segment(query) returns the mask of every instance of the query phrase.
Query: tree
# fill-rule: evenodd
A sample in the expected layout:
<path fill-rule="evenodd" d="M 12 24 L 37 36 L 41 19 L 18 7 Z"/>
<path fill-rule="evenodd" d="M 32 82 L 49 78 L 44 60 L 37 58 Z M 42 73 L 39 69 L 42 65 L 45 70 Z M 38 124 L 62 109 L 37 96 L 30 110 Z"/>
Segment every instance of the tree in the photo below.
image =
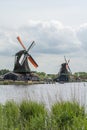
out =
<path fill-rule="evenodd" d="M 0 71 L 0 75 L 3 75 L 7 73 L 8 72 L 10 71 L 6 69 L 1 69 Z"/>

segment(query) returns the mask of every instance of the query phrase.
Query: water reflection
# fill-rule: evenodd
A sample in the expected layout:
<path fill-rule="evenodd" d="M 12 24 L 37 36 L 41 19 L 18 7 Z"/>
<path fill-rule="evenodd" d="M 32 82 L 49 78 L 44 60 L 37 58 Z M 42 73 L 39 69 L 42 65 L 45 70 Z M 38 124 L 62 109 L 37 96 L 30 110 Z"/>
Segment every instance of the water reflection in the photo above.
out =
<path fill-rule="evenodd" d="M 40 102 L 44 103 L 48 109 L 50 109 L 51 105 L 58 101 L 65 100 L 63 101 L 71 100 L 75 100 L 80 101 L 78 102 L 82 105 L 83 103 L 86 107 L 87 103 L 87 83 L 69 83 L 61 84 L 57 83 L 55 84 L 47 84 L 31 85 L 26 86 L 18 85 L 20 86 L 14 85 L 0 85 L 0 103 L 1 103 L 5 104 L 4 103 L 9 100 L 13 100 L 18 103 L 24 100 L 28 100 Z"/>

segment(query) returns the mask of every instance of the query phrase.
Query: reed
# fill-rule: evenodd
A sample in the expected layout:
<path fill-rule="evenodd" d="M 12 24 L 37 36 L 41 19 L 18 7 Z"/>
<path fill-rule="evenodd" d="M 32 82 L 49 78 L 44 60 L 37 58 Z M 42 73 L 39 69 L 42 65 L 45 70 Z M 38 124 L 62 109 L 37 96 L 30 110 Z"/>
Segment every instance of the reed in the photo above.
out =
<path fill-rule="evenodd" d="M 21 104 L 19 110 L 20 108 L 20 114 L 21 122 L 23 123 L 23 127 L 24 127 L 27 129 L 25 130 L 29 129 L 34 130 L 32 129 L 36 130 L 39 129 L 43 130 L 43 127 L 45 127 L 45 118 L 47 114 L 47 110 L 45 108 L 43 104 L 40 104 L 35 102 L 29 101 L 31 102 L 27 101 L 23 101 Z"/>
<path fill-rule="evenodd" d="M 0 105 L 0 130 L 9 130 L 7 129 L 11 130 L 15 129 L 17 127 L 19 119 L 19 109 L 17 105 L 15 104 L 17 103 L 12 102 L 8 102 L 4 105 Z"/>
<path fill-rule="evenodd" d="M 86 127 L 86 129 L 83 130 L 86 130 L 87 128 L 85 122 L 86 118 L 86 115 L 84 106 L 80 106 L 79 103 L 74 101 L 75 102 L 59 102 L 53 105 L 51 111 L 51 119 L 52 125 L 54 121 L 55 123 L 56 124 L 52 127 L 56 126 L 55 127 L 60 129 L 58 130 L 63 130 L 63 129 L 65 130 L 70 129 L 68 130 L 73 130 L 78 129 L 76 130 L 81 129 L 83 129 L 83 127 Z"/>

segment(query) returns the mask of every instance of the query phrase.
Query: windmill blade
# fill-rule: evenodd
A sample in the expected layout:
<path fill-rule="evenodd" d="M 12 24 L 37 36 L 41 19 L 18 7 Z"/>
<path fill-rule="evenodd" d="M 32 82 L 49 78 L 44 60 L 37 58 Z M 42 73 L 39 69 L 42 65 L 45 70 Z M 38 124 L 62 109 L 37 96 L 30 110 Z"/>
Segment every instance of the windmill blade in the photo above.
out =
<path fill-rule="evenodd" d="M 26 48 L 22 42 L 19 36 L 18 35 L 17 39 L 23 48 L 26 50 Z"/>
<path fill-rule="evenodd" d="M 22 66 L 23 63 L 22 62 L 25 56 L 26 55 L 22 54 L 19 60 L 19 64 Z"/>
<path fill-rule="evenodd" d="M 22 54 L 22 55 L 19 60 L 19 64 L 22 66 L 27 57 L 28 56 L 29 56 L 28 52 L 31 48 L 31 46 L 32 48 L 35 44 L 34 40 L 26 51 L 26 54 Z M 33 62 L 34 62 L 34 61 L 33 60 Z M 34 64 L 34 66 L 35 66 L 35 65 Z"/>
<path fill-rule="evenodd" d="M 28 58 L 31 63 L 32 63 L 35 68 L 39 67 L 38 66 L 38 65 L 32 57 L 33 56 L 29 55 Z"/>
<path fill-rule="evenodd" d="M 67 63 L 69 64 L 70 60 L 70 58 Z"/>
<path fill-rule="evenodd" d="M 70 68 L 68 64 L 68 68 L 70 72 L 71 73 L 72 73 Z"/>
<path fill-rule="evenodd" d="M 27 50 L 27 53 L 35 44 L 35 42 L 33 41 Z"/>
<path fill-rule="evenodd" d="M 27 57 L 28 57 L 29 61 L 35 66 L 33 67 L 36 67 L 37 69 L 38 65 L 31 56 L 30 54 L 29 56 L 28 52 L 35 44 L 35 42 L 33 41 L 27 50 L 26 49 L 26 48 L 22 42 L 19 36 L 18 35 L 17 39 L 21 45 L 26 51 L 28 53 L 26 54 L 24 54 L 20 57 L 19 62 L 20 65 L 23 65 L 24 62 Z"/>
<path fill-rule="evenodd" d="M 64 55 L 65 62 L 67 63 L 66 57 Z"/>
<path fill-rule="evenodd" d="M 23 53 L 19 61 L 19 64 L 22 66 L 24 62 L 28 55 L 29 54 L 25 54 L 25 56 Z"/>

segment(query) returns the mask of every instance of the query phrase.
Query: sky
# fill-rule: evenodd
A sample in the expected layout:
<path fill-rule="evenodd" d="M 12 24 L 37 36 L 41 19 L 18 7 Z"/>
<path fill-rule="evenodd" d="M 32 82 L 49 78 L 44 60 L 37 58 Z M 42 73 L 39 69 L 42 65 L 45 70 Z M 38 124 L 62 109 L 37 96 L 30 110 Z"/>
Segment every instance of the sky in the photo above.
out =
<path fill-rule="evenodd" d="M 36 44 L 35 45 L 29 52 L 38 64 L 39 66 L 37 69 L 33 67 L 31 63 L 29 63 L 29 65 L 32 71 L 37 71 L 49 73 L 58 73 L 60 66 L 64 61 L 65 63 L 64 57 L 64 55 L 68 61 L 70 59 L 69 65 L 71 69 L 72 73 L 77 72 L 87 72 L 87 51 L 86 53 L 87 47 L 87 1 L 85 0 L 32 0 L 14 0 L 16 1 L 10 0 L 0 0 L 0 69 L 8 69 L 12 71 L 14 67 L 14 61 L 15 53 L 23 49 L 17 40 L 17 36 L 20 36 L 27 49 L 33 40 L 34 40 Z"/>

